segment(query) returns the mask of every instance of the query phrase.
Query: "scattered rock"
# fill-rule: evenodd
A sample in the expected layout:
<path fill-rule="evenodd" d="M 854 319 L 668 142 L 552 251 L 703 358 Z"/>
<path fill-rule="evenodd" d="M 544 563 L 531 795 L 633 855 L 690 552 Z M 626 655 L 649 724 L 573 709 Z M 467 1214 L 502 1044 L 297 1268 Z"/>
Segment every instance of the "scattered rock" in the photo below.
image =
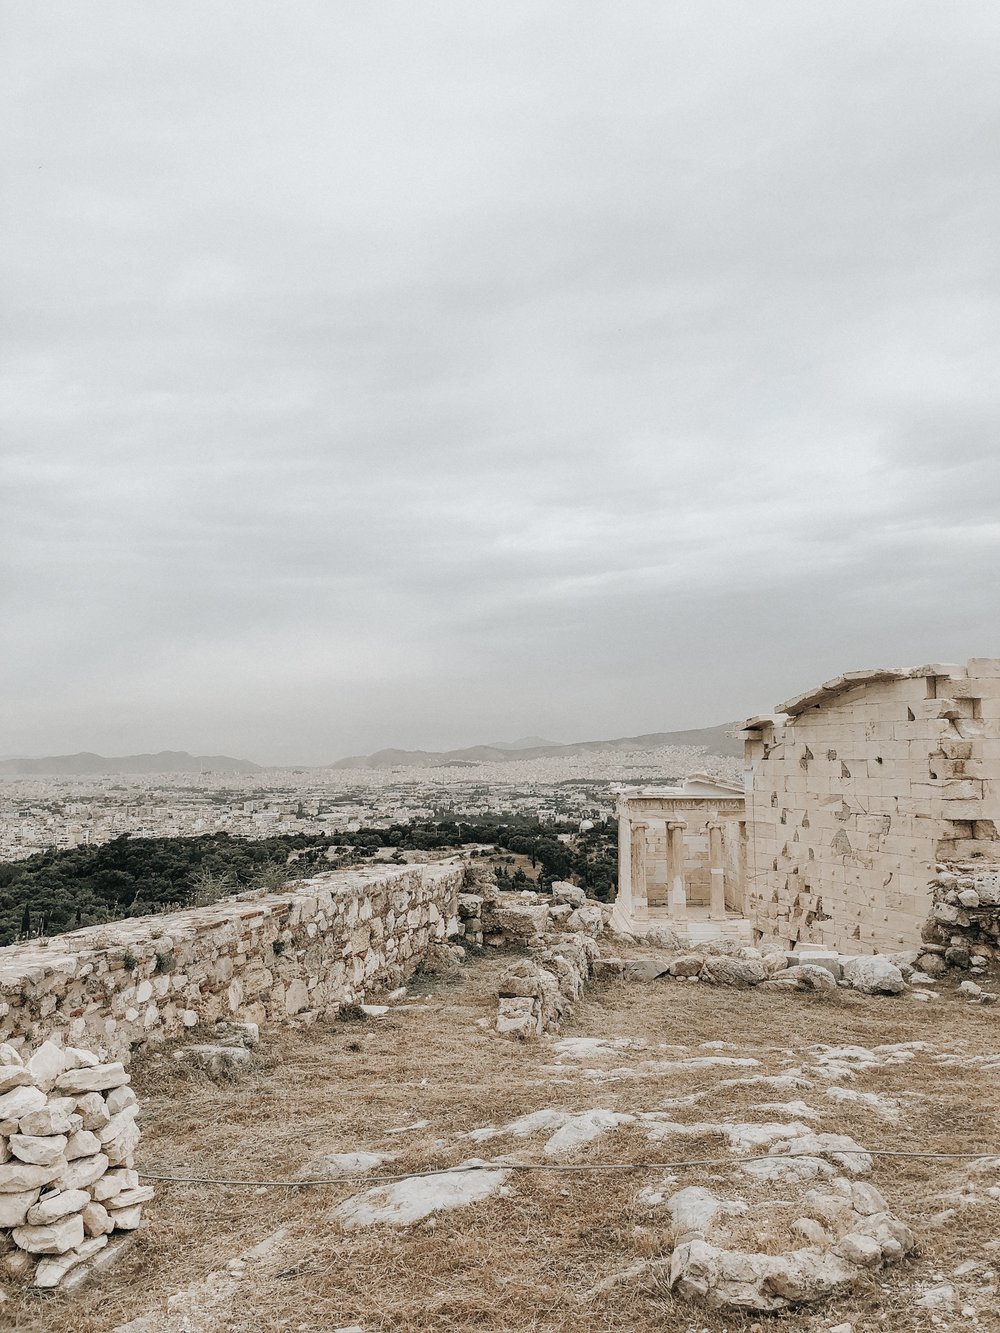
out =
<path fill-rule="evenodd" d="M 899 968 L 883 955 L 876 954 L 856 957 L 844 965 L 844 978 L 852 988 L 867 994 L 898 994 L 906 989 L 906 983 Z"/>

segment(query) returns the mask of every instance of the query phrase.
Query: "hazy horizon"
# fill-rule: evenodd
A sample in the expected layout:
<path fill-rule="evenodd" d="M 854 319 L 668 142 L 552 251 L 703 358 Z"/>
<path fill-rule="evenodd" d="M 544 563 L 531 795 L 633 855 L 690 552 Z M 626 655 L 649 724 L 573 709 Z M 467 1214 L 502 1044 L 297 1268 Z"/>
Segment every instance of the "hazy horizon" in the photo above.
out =
<path fill-rule="evenodd" d="M 11 756 L 188 751 L 311 765 L 386 748 L 453 749 L 500 736 L 612 737 L 710 726 L 761 711 L 844 670 L 1000 655 L 1000 296 L 999 7 L 879 0 L 597 4 L 590 0 L 276 5 L 265 0 L 0 1 L 5 247 L 0 256 L 3 598 L 0 750 Z"/>
<path fill-rule="evenodd" d="M 219 756 L 250 761 L 264 767 L 321 767 L 355 755 L 373 754 L 385 749 L 432 753 L 493 746 L 501 748 L 532 748 L 514 742 L 522 739 L 532 741 L 538 746 L 552 746 L 571 745 L 591 741 L 625 739 L 633 735 L 637 736 L 653 734 L 667 729 L 656 729 L 650 732 L 620 733 L 597 736 L 575 736 L 568 740 L 564 739 L 526 737 L 486 741 L 481 739 L 461 741 L 454 745 L 397 746 L 393 745 L 379 746 L 367 751 L 357 750 L 330 755 L 326 761 L 312 762 L 289 760 L 270 762 L 253 754 L 210 751 L 197 745 L 158 745 L 131 752 L 137 754 L 187 753 L 196 758 Z M 17 759 L 32 760 L 55 757 L 67 757 L 79 754 L 96 754 L 105 759 L 128 757 L 123 755 L 110 754 L 85 746 L 77 750 L 55 749 L 47 754 L 0 753 L 0 763 Z M 699 731 L 729 724 L 715 723 L 675 729 L 670 731 Z"/>

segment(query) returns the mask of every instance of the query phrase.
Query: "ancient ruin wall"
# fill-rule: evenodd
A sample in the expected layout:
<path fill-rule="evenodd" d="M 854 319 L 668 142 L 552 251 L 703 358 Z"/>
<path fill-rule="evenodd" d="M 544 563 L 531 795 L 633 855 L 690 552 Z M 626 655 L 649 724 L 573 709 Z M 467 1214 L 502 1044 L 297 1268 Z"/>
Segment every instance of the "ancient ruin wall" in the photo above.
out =
<path fill-rule="evenodd" d="M 395 988 L 413 972 L 431 943 L 457 930 L 457 900 L 465 872 L 462 863 L 454 861 L 398 868 L 371 868 L 322 874 L 279 893 L 245 895 L 204 908 L 130 920 L 0 949 L 0 1040 L 34 1047 L 49 1038 L 68 1045 L 92 1047 L 124 1060 L 138 1044 L 163 1040 L 199 1023 L 232 1017 L 253 1022 L 335 1014 L 341 1005 L 362 999 L 368 991 Z"/>
<path fill-rule="evenodd" d="M 859 952 L 914 947 L 931 906 L 927 885 L 937 861 L 996 857 L 1000 849 L 996 828 L 1000 820 L 1000 661 L 975 659 L 965 668 L 927 670 L 900 678 L 868 681 L 819 698 L 783 725 L 765 726 L 748 743 L 748 758 L 755 767 L 748 802 L 748 911 L 763 934 L 791 943 L 802 940 Z"/>

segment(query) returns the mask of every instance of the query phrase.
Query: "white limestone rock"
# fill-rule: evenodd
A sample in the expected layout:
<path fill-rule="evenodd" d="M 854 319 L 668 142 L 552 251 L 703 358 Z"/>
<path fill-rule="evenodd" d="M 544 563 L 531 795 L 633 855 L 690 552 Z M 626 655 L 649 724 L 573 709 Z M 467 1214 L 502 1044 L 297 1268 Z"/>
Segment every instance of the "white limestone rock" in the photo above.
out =
<path fill-rule="evenodd" d="M 10 1228 L 23 1225 L 27 1220 L 28 1214 L 39 1196 L 39 1189 L 35 1188 L 23 1191 L 0 1193 L 0 1228 Z"/>
<path fill-rule="evenodd" d="M 115 1228 L 119 1230 L 135 1230 L 142 1224 L 142 1208 L 138 1205 L 122 1208 L 115 1208 L 111 1206 L 115 1200 L 111 1200 L 106 1206 Z"/>
<path fill-rule="evenodd" d="M 66 1165 L 65 1159 L 60 1159 L 49 1165 L 30 1164 L 19 1161 L 12 1161 L 0 1166 L 0 1196 L 9 1193 L 19 1193 L 43 1187 L 55 1180 Z"/>
<path fill-rule="evenodd" d="M 41 1137 L 17 1133 L 9 1138 L 9 1145 L 12 1152 L 20 1161 L 40 1166 L 51 1166 L 62 1158 L 68 1142 L 65 1135 L 57 1135 Z"/>
<path fill-rule="evenodd" d="M 154 1198 L 155 1192 L 153 1186 L 134 1186 L 124 1190 L 114 1197 L 109 1203 L 109 1208 L 124 1208 L 139 1205 L 150 1201 Z"/>
<path fill-rule="evenodd" d="M 81 1115 L 83 1123 L 82 1127 L 87 1130 L 96 1131 L 107 1125 L 111 1117 L 106 1100 L 99 1092 L 91 1092 L 78 1097 L 75 1102 L 77 1112 Z"/>
<path fill-rule="evenodd" d="M 138 1101 L 134 1091 L 129 1085 L 123 1085 L 110 1091 L 105 1099 L 108 1111 L 112 1117 L 129 1106 L 134 1104 Z"/>
<path fill-rule="evenodd" d="M 599 906 L 582 906 L 575 909 L 567 919 L 566 925 L 570 930 L 582 932 L 596 938 L 602 931 L 604 927 L 604 917 Z"/>
<path fill-rule="evenodd" d="M 67 1160 L 91 1156 L 101 1151 L 101 1141 L 97 1133 L 80 1128 L 68 1138 L 65 1153 Z"/>
<path fill-rule="evenodd" d="M 100 1058 L 94 1053 L 85 1049 L 70 1046 L 65 1048 L 63 1052 L 66 1070 L 88 1067 L 96 1067 L 101 1063 Z"/>
<path fill-rule="evenodd" d="M 46 1103 L 45 1093 L 32 1085 L 17 1086 L 0 1096 L 0 1122 L 9 1120 L 18 1121 L 25 1115 L 43 1108 Z"/>
<path fill-rule="evenodd" d="M 573 908 L 582 907 L 586 902 L 586 895 L 584 890 L 566 881 L 554 881 L 551 886 L 552 899 L 554 903 L 569 905 Z"/>
<path fill-rule="evenodd" d="M 57 1090 L 64 1093 L 81 1095 L 89 1092 L 109 1090 L 130 1082 L 129 1076 L 120 1062 L 110 1063 L 68 1070 L 57 1077 L 54 1085 Z"/>
<path fill-rule="evenodd" d="M 33 1084 L 32 1076 L 28 1070 L 21 1065 L 0 1065 L 0 1096 L 18 1087 L 29 1086 Z"/>
<path fill-rule="evenodd" d="M 61 1285 L 66 1274 L 95 1255 L 107 1245 L 108 1239 L 106 1235 L 99 1235 L 83 1241 L 77 1246 L 58 1257 L 42 1259 L 37 1266 L 34 1279 L 35 1288 L 48 1289 Z"/>
<path fill-rule="evenodd" d="M 844 964 L 844 978 L 852 988 L 867 994 L 897 994 L 906 990 L 906 983 L 900 970 L 883 954 L 857 956 Z"/>
<path fill-rule="evenodd" d="M 700 1300 L 711 1308 L 761 1312 L 773 1312 L 795 1305 L 815 1302 L 851 1285 L 857 1276 L 855 1267 L 839 1256 L 810 1247 L 777 1255 L 723 1249 L 702 1239 L 694 1239 L 675 1248 L 671 1259 L 670 1286 L 681 1297 Z"/>
<path fill-rule="evenodd" d="M 14 1229 L 12 1234 L 15 1244 L 20 1248 L 34 1254 L 62 1254 L 82 1244 L 85 1238 L 83 1218 L 78 1214 L 74 1214 L 44 1225 L 36 1226 L 25 1225 Z"/>
<path fill-rule="evenodd" d="M 75 1101 L 69 1098 L 49 1098 L 45 1107 L 21 1117 L 19 1124 L 19 1132 L 24 1135 L 45 1136 L 71 1133 L 75 1108 Z"/>
<path fill-rule="evenodd" d="M 383 1186 L 376 1186 L 350 1198 L 334 1208 L 330 1216 L 347 1231 L 382 1223 L 395 1226 L 411 1225 L 437 1212 L 464 1207 L 482 1200 L 499 1191 L 511 1173 L 501 1167 L 493 1168 L 477 1159 L 471 1159 L 454 1170 L 434 1177 L 413 1178 Z"/>
<path fill-rule="evenodd" d="M 114 1222 L 107 1208 L 101 1202 L 88 1200 L 81 1213 L 86 1234 L 90 1237 L 103 1236 L 114 1230 Z"/>
<path fill-rule="evenodd" d="M 139 1183 L 138 1173 L 133 1170 L 122 1168 L 112 1169 L 106 1171 L 93 1185 L 91 1192 L 95 1200 L 102 1202 L 120 1195 L 121 1191 L 138 1188 Z"/>
<path fill-rule="evenodd" d="M 65 1163 L 57 1182 L 62 1189 L 87 1189 L 103 1176 L 109 1165 L 109 1157 L 104 1152 L 91 1157 L 84 1157 Z"/>
<path fill-rule="evenodd" d="M 770 984 L 786 986 L 791 989 L 806 991 L 828 991 L 837 989 L 837 982 L 831 970 L 824 966 L 802 963 L 785 969 L 772 975 Z"/>
<path fill-rule="evenodd" d="M 700 980 L 709 984 L 745 989 L 758 985 L 766 979 L 767 971 L 762 961 L 758 960 L 723 956 L 709 956 L 705 960 L 700 972 Z"/>
<path fill-rule="evenodd" d="M 66 1058 L 63 1049 L 50 1041 L 46 1041 L 36 1049 L 27 1062 L 27 1067 L 36 1085 L 46 1091 L 53 1086 L 58 1076 L 62 1074 L 66 1067 Z"/>
<path fill-rule="evenodd" d="M 204 1043 L 185 1046 L 173 1051 L 174 1059 L 192 1068 L 221 1079 L 234 1077 L 252 1065 L 252 1056 L 250 1051 L 242 1046 L 229 1046 Z"/>
<path fill-rule="evenodd" d="M 61 1190 L 44 1196 L 27 1211 L 26 1220 L 29 1225 L 36 1226 L 49 1224 L 63 1217 L 81 1211 L 90 1201 L 90 1194 L 84 1190 Z"/>

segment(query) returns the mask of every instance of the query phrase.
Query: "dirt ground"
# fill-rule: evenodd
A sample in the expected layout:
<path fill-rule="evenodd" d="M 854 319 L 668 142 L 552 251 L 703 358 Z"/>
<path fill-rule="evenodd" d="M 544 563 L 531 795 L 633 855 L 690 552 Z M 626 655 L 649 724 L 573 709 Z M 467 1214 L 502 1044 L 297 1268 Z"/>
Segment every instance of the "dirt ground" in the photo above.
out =
<path fill-rule="evenodd" d="M 226 1084 L 180 1074 L 168 1049 L 137 1064 L 134 1082 L 144 1107 L 140 1170 L 152 1174 L 246 1181 L 245 1186 L 160 1183 L 145 1226 L 121 1262 L 96 1282 L 69 1296 L 17 1293 L 0 1310 L 0 1326 L 37 1333 L 103 1333 L 147 1315 L 130 1333 L 256 1333 L 263 1330 L 327 1333 L 359 1325 L 366 1333 L 408 1330 L 563 1333 L 614 1330 L 737 1333 L 786 1327 L 816 1333 L 848 1320 L 857 1332 L 916 1333 L 944 1328 L 1000 1330 L 1000 1297 L 996 1296 L 1000 1227 L 1000 1013 L 948 995 L 931 1004 L 838 991 L 826 996 L 769 994 L 671 982 L 593 983 L 560 1034 L 523 1046 L 494 1035 L 495 981 L 510 956 L 473 959 L 456 981 L 423 981 L 386 1018 L 264 1031 L 251 1073 Z M 741 1185 L 728 1167 L 657 1168 L 655 1164 L 732 1155 L 712 1121 L 764 1122 L 796 1118 L 786 1102 L 807 1106 L 820 1130 L 851 1135 L 865 1147 L 998 1154 L 997 1164 L 877 1157 L 871 1179 L 919 1240 L 917 1256 L 872 1275 L 849 1296 L 775 1317 L 716 1316 L 672 1297 L 657 1266 L 595 1293 L 594 1288 L 639 1262 L 671 1254 L 670 1215 L 638 1197 L 673 1173 L 665 1194 L 689 1184 Z M 403 1228 L 378 1225 L 348 1232 L 330 1215 L 336 1205 L 390 1173 L 417 1171 L 510 1153 L 522 1162 L 573 1165 L 654 1163 L 638 1169 L 514 1172 L 501 1193 Z M 543 1109 L 670 1112 L 669 1119 L 710 1128 L 653 1142 L 640 1123 L 625 1124 L 558 1158 L 544 1154 L 545 1133 L 477 1142 L 459 1136 Z M 291 1187 L 265 1183 L 324 1177 L 326 1155 L 364 1150 L 398 1154 L 360 1182 Z M 955 1285 L 956 1307 L 937 1311 L 915 1303 L 942 1281 Z M 240 1264 L 239 1256 L 281 1230 L 268 1252 Z M 830 1046 L 872 1050 L 872 1059 L 823 1053 Z M 927 1046 L 892 1052 L 877 1048 L 916 1042 Z M 584 1046 L 558 1045 L 565 1038 L 597 1038 Z M 880 1097 L 843 1100 L 838 1089 Z M 748 1080 L 778 1077 L 778 1088 Z"/>

